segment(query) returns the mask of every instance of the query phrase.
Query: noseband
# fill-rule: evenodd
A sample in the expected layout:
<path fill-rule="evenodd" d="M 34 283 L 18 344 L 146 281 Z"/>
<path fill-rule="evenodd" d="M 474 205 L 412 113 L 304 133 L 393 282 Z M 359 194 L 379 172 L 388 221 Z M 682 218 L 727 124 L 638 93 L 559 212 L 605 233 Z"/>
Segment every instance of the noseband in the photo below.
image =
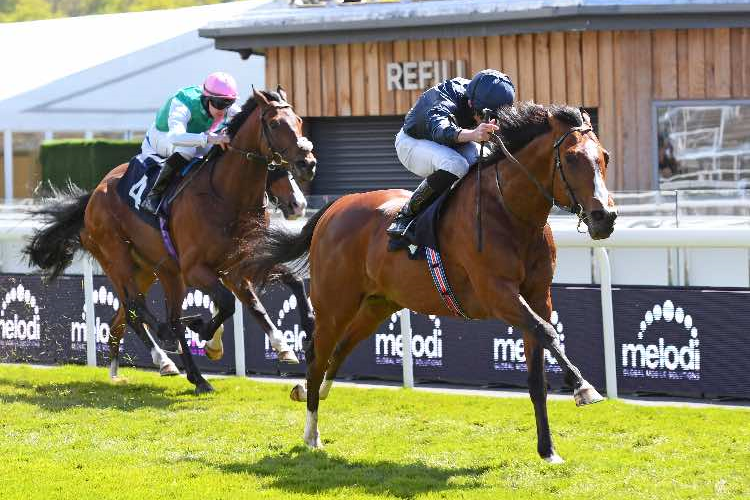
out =
<path fill-rule="evenodd" d="M 266 121 L 266 114 L 272 110 L 291 108 L 291 105 L 287 103 L 275 104 L 271 107 L 265 110 L 261 116 L 261 135 L 271 153 L 268 157 L 252 151 L 245 150 L 232 146 L 230 142 L 228 146 L 228 150 L 238 152 L 244 155 L 247 161 L 257 160 L 266 164 L 269 171 L 272 171 L 289 164 L 284 158 L 288 148 L 279 151 L 274 147 L 270 127 Z"/>
<path fill-rule="evenodd" d="M 552 178 L 552 184 L 551 195 L 531 173 L 531 172 L 508 151 L 500 137 L 493 133 L 492 135 L 506 157 L 508 159 L 520 167 L 529 178 L 535 185 L 540 192 L 552 205 L 567 211 L 577 216 L 578 220 L 577 228 L 580 233 L 580 225 L 589 219 L 582 206 L 578 201 L 573 189 L 565 175 L 560 156 L 560 147 L 567 137 L 576 131 L 585 134 L 592 131 L 591 127 L 585 126 L 572 128 L 567 131 L 553 143 L 553 150 L 555 154 L 555 165 Z M 554 185 L 556 174 L 558 170 L 572 203 L 570 206 L 559 203 L 554 197 Z M 496 174 L 499 189 L 499 177 L 496 163 Z"/>

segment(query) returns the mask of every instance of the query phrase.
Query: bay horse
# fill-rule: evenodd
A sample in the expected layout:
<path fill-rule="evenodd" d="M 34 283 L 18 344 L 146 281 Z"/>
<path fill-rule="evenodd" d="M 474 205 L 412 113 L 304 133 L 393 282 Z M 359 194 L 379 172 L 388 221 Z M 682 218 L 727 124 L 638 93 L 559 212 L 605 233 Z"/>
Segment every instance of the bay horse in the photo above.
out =
<path fill-rule="evenodd" d="M 551 463 L 563 462 L 553 447 L 547 414 L 543 348 L 548 349 L 564 370 L 566 382 L 573 386 L 576 405 L 595 403 L 603 399 L 563 352 L 555 329 L 550 324 L 552 309 L 550 289 L 556 260 L 556 248 L 547 219 L 553 203 L 566 202 L 586 225 L 591 238 L 606 238 L 613 232 L 616 213 L 614 202 L 605 185 L 609 156 L 592 129 L 589 117 L 576 108 L 522 103 L 497 111 L 502 140 L 516 163 L 498 153 L 487 159 L 477 181 L 477 166 L 456 186 L 439 220 L 439 247 L 453 291 L 467 316 L 474 319 L 500 319 L 523 332 L 530 398 L 535 409 L 539 456 Z M 257 284 L 273 278 L 274 267 L 287 262 L 309 263 L 310 296 L 315 312 L 315 329 L 307 349 L 307 389 L 297 385 L 291 392 L 292 399 L 307 402 L 307 416 L 303 441 L 312 448 L 322 447 L 318 426 L 319 399 L 325 399 L 341 364 L 355 346 L 373 333 L 379 324 L 392 313 L 405 307 L 423 314 L 455 316 L 442 301 L 425 262 L 409 259 L 406 252 L 389 252 L 386 229 L 411 193 L 401 190 L 384 190 L 344 196 L 317 212 L 298 234 L 270 228 L 263 237 L 255 241 L 253 259 L 245 264 Z M 478 225 L 475 216 L 477 184 L 481 185 L 483 250 L 479 251 L 474 239 Z"/>
<path fill-rule="evenodd" d="M 268 175 L 266 185 L 266 195 L 270 204 L 268 209 L 279 210 L 286 220 L 295 220 L 304 217 L 307 205 L 307 201 L 302 191 L 294 178 L 288 170 L 280 169 L 273 169 Z M 179 375 L 179 369 L 169 356 L 153 339 L 149 338 L 144 344 L 150 352 L 153 364 L 159 368 L 160 376 L 172 376 Z M 295 279 L 290 275 L 287 279 L 289 286 L 293 291 L 298 302 L 304 301 L 305 307 L 310 307 L 301 281 Z M 111 366 L 110 376 L 116 380 L 120 380 L 117 374 L 117 366 Z M 120 339 L 124 335 L 125 331 L 122 327 L 118 330 Z"/>
<path fill-rule="evenodd" d="M 92 192 L 70 196 L 37 211 L 51 222 L 35 233 L 24 250 L 30 261 L 53 279 L 69 265 L 76 251 L 82 248 L 95 257 L 115 287 L 121 306 L 111 322 L 110 351 L 110 376 L 116 376 L 119 360 L 119 340 L 128 324 L 148 346 L 153 341 L 150 332 L 170 341 L 179 343 L 188 380 L 195 385 L 196 395 L 214 390 L 199 372 L 189 353 L 180 316 L 182 302 L 188 287 L 194 287 L 208 295 L 218 310 L 208 322 L 195 322 L 190 325 L 206 343 L 206 352 L 211 359 L 219 359 L 223 353 L 220 327 L 234 312 L 235 303 L 233 293 L 244 303 L 269 337 L 280 361 L 297 362 L 296 357 L 270 319 L 258 298 L 251 283 L 236 265 L 243 258 L 237 248 L 239 239 L 247 234 L 248 228 L 268 225 L 265 197 L 268 169 L 288 167 L 301 180 L 312 180 L 316 165 L 311 143 L 302 135 L 302 121 L 294 112 L 281 86 L 276 92 L 256 90 L 228 125 L 227 132 L 231 139 L 228 150 L 198 172 L 171 204 L 169 226 L 178 260 L 170 256 L 158 231 L 141 220 L 117 194 L 116 187 L 126 170 L 126 164 L 111 170 Z M 166 297 L 167 323 L 162 326 L 146 306 L 145 294 L 157 277 L 161 283 Z M 309 301 L 300 299 L 303 319 L 312 317 L 312 311 L 304 311 Z"/>

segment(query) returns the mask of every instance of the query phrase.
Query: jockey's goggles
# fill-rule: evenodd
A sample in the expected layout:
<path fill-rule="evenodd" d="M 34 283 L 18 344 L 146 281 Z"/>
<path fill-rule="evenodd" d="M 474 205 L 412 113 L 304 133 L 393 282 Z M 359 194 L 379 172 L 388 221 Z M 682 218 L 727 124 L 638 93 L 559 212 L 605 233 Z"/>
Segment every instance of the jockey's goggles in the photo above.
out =
<path fill-rule="evenodd" d="M 209 96 L 207 98 L 209 102 L 215 109 L 219 110 L 223 110 L 231 106 L 235 101 L 235 99 Z"/>

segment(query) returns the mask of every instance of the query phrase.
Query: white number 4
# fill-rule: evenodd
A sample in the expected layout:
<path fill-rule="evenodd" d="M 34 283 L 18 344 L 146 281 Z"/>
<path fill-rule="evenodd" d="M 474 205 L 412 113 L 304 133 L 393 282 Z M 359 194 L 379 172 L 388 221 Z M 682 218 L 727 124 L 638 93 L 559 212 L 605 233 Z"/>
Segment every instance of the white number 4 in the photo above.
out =
<path fill-rule="evenodd" d="M 141 199 L 144 191 L 146 190 L 148 180 L 146 175 L 144 174 L 142 178 L 136 183 L 132 186 L 128 193 L 131 198 L 133 198 L 135 204 L 135 208 L 139 208 L 141 203 Z"/>

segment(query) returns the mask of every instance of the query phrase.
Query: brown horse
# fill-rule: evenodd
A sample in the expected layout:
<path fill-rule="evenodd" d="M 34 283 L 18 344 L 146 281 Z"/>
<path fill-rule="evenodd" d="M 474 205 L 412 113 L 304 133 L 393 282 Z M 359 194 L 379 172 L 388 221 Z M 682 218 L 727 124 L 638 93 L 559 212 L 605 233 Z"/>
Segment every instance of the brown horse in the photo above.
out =
<path fill-rule="evenodd" d="M 34 235 L 25 250 L 31 262 L 54 278 L 67 267 L 78 249 L 85 249 L 96 258 L 113 283 L 122 305 L 111 322 L 112 332 L 110 339 L 111 376 L 117 373 L 120 338 L 128 324 L 147 345 L 152 342 L 150 331 L 171 342 L 179 342 L 188 380 L 196 385 L 196 393 L 212 391 L 212 387 L 201 375 L 190 356 L 180 316 L 181 306 L 187 287 L 195 287 L 208 295 L 219 310 L 207 323 L 193 322 L 190 326 L 206 341 L 206 353 L 215 360 L 223 354 L 220 326 L 234 313 L 234 293 L 248 308 L 270 338 L 282 361 L 296 362 L 296 357 L 266 313 L 249 282 L 235 264 L 241 259 L 237 243 L 247 232 L 247 226 L 262 226 L 268 224 L 265 197 L 268 170 L 287 163 L 298 178 L 310 180 L 316 165 L 311 143 L 301 135 L 302 121 L 293 111 L 281 87 L 277 92 L 255 92 L 227 127 L 231 142 L 228 151 L 217 158 L 213 164 L 204 166 L 172 203 L 169 225 L 178 260 L 169 255 L 158 231 L 142 221 L 117 194 L 116 187 L 126 168 L 122 165 L 112 170 L 92 192 L 69 198 L 40 210 L 52 222 Z M 162 327 L 146 306 L 144 295 L 157 278 L 161 282 L 167 301 L 167 324 Z M 312 313 L 306 310 L 302 317 L 311 317 Z M 308 302 L 304 300 L 299 302 L 304 309 Z"/>
<path fill-rule="evenodd" d="M 614 229 L 614 203 L 605 186 L 608 156 L 591 128 L 589 117 L 575 108 L 524 103 L 498 111 L 498 120 L 503 140 L 519 164 L 495 154 L 480 171 L 483 251 L 476 246 L 476 168 L 456 186 L 439 222 L 439 245 L 451 285 L 467 316 L 478 319 L 498 318 L 523 331 L 530 395 L 535 409 L 539 455 L 549 462 L 562 462 L 553 447 L 547 415 L 543 349 L 547 348 L 564 369 L 567 382 L 573 386 L 575 403 L 583 406 L 603 399 L 562 352 L 556 330 L 549 324 L 552 310 L 550 289 L 555 263 L 555 246 L 547 220 L 553 201 L 566 199 L 586 224 L 591 238 L 607 238 Z M 404 190 L 385 190 L 344 196 L 315 214 L 298 235 L 270 229 L 255 250 L 253 261 L 246 263 L 257 283 L 272 275 L 274 266 L 309 256 L 311 297 L 315 312 L 315 328 L 308 355 L 307 391 L 299 385 L 292 390 L 292 399 L 307 401 L 307 420 L 303 439 L 310 447 L 321 447 L 317 424 L 319 400 L 326 397 L 339 367 L 351 350 L 393 312 L 405 307 L 424 314 L 453 315 L 435 289 L 426 263 L 408 259 L 406 252 L 389 252 L 386 228 L 410 194 Z"/>
<path fill-rule="evenodd" d="M 289 171 L 282 169 L 276 169 L 269 172 L 266 184 L 266 194 L 271 206 L 281 211 L 284 218 L 288 220 L 295 220 L 304 216 L 307 205 L 307 201 L 298 184 Z M 159 368 L 160 375 L 165 376 L 179 375 L 179 369 L 169 356 L 151 337 L 144 344 L 149 351 L 154 365 Z M 290 275 L 287 278 L 287 283 L 294 293 L 298 303 L 301 303 L 310 310 L 308 299 L 304 291 L 304 284 Z M 118 379 L 117 366 L 111 366 L 110 376 L 114 379 Z M 117 332 L 120 338 L 125 334 L 122 326 Z M 312 327 L 308 325 L 309 331 L 312 331 Z"/>

